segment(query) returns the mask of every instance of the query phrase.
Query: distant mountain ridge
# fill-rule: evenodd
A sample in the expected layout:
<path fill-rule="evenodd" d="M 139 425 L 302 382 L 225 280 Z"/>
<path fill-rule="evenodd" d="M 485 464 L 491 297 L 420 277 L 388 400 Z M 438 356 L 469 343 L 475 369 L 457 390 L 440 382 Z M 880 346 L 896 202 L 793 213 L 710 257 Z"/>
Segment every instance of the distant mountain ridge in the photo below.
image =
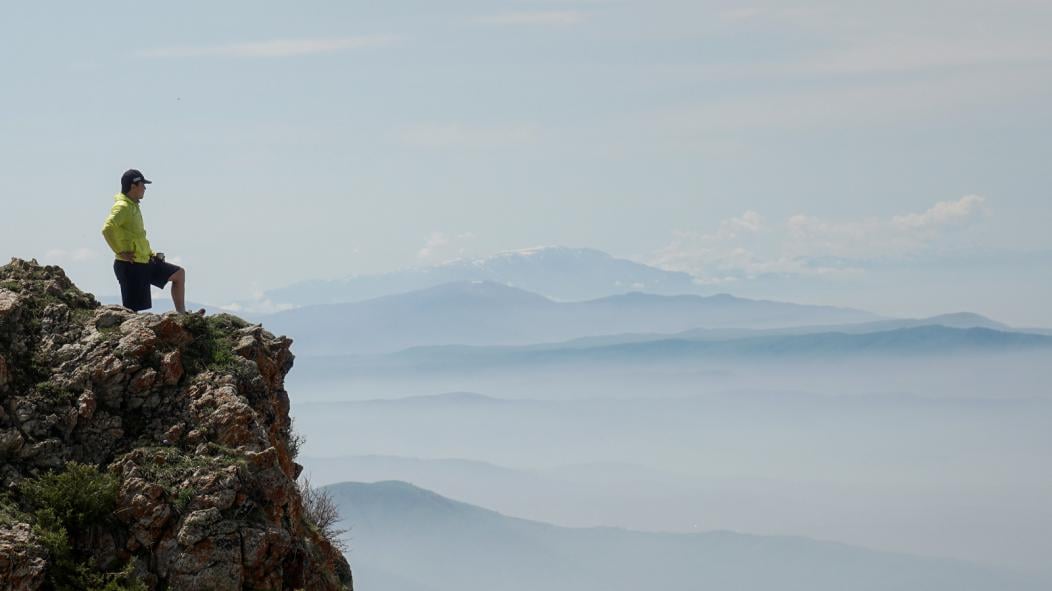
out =
<path fill-rule="evenodd" d="M 837 333 L 860 334 L 926 326 L 943 326 L 953 328 L 988 328 L 993 330 L 1052 336 L 1051 330 L 1015 328 L 975 313 L 961 312 L 914 319 L 892 319 L 845 324 L 825 324 L 763 329 L 733 328 L 700 328 L 672 333 L 627 333 L 578 338 L 563 342 L 538 344 L 535 348 L 568 347 L 580 348 L 664 340 L 727 340 L 753 337 L 826 333 Z"/>
<path fill-rule="evenodd" d="M 292 285 L 267 291 L 265 297 L 275 302 L 300 306 L 354 302 L 428 288 L 447 283 L 466 281 L 486 281 L 519 288 L 562 301 L 588 300 L 631 291 L 641 291 L 667 295 L 704 293 L 690 274 L 670 271 L 615 257 L 596 249 L 550 246 L 501 252 L 487 257 L 454 260 L 434 266 L 405 269 L 382 274 L 356 275 L 340 279 L 303 281 Z"/>
<path fill-rule="evenodd" d="M 898 356 L 941 355 L 1052 350 L 1052 336 L 1000 331 L 983 328 L 961 329 L 932 325 L 884 331 L 856 333 L 836 332 L 759 336 L 719 340 L 676 338 L 624 342 L 591 346 L 557 344 L 526 346 L 445 346 L 419 347 L 385 355 L 312 359 L 312 367 L 317 371 L 334 370 L 364 372 L 373 371 L 388 372 L 411 368 L 415 371 L 435 371 L 450 372 L 496 368 L 558 366 L 616 363 L 621 364 L 665 363 L 716 358 L 755 360 L 841 359 L 856 356 Z"/>
<path fill-rule="evenodd" d="M 356 354 L 390 352 L 415 346 L 452 344 L 475 345 L 515 345 L 566 340 L 579 337 L 630 332 L 674 332 L 703 326 L 761 328 L 874 321 L 881 317 L 862 311 L 843 308 L 743 299 L 724 294 L 712 296 L 685 295 L 667 296 L 635 292 L 579 302 L 557 302 L 535 293 L 497 283 L 480 281 L 449 283 L 421 290 L 354 303 L 311 306 L 280 312 L 263 317 L 272 330 L 297 336 L 297 351 L 309 354 Z"/>
<path fill-rule="evenodd" d="M 364 588 L 382 588 L 388 591 L 479 591 L 484 590 L 617 591 L 633 589 L 735 589 L 739 591 L 828 591 L 848 589 L 855 591 L 945 591 L 963 589 L 975 591 L 1028 591 L 1042 589 L 1042 582 L 1013 573 L 962 562 L 879 552 L 840 544 L 793 537 L 758 536 L 719 531 L 694 534 L 643 533 L 613 528 L 565 528 L 506 516 L 444 497 L 404 482 L 390 481 L 368 484 L 347 482 L 326 486 L 352 532 L 358 583 Z"/>

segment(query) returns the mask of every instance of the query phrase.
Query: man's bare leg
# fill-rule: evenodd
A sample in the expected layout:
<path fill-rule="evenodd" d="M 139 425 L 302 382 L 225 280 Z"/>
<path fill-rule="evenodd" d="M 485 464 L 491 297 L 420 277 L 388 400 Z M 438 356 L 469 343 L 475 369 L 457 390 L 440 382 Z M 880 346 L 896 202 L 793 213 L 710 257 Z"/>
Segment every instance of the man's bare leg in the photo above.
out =
<path fill-rule="evenodd" d="M 180 269 L 169 278 L 171 284 L 171 293 L 174 307 L 178 313 L 185 313 L 185 269 Z"/>

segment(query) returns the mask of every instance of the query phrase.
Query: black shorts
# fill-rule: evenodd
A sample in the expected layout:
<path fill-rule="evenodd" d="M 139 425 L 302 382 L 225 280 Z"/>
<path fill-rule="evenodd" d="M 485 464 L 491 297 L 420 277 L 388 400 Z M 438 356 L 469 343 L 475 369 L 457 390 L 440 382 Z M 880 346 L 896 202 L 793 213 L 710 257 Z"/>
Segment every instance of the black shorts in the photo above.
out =
<path fill-rule="evenodd" d="M 172 275 L 182 268 L 176 265 L 151 259 L 150 263 L 132 263 L 121 260 L 114 260 L 114 271 L 121 288 L 122 303 L 124 307 L 137 311 L 148 309 L 152 307 L 152 302 L 150 286 L 153 285 L 159 288 L 164 288 Z"/>

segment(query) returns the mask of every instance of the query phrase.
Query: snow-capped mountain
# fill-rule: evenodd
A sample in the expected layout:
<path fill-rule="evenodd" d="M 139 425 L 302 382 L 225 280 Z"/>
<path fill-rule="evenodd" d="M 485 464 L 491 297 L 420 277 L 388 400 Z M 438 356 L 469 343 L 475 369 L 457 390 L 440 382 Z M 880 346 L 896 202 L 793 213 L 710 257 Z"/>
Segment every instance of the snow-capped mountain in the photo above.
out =
<path fill-rule="evenodd" d="M 860 310 L 737 298 L 724 294 L 709 296 L 688 295 L 670 296 L 634 292 L 578 302 L 559 302 L 522 289 L 487 281 L 462 281 L 358 302 L 307 306 L 259 318 L 275 333 L 295 335 L 298 353 L 319 354 L 358 354 L 391 352 L 410 347 L 454 344 L 465 345 L 521 345 L 614 334 L 648 332 L 668 333 L 698 328 L 766 328 L 879 321 L 880 317 Z"/>
<path fill-rule="evenodd" d="M 669 271 L 612 256 L 599 250 L 553 246 L 502 252 L 488 257 L 453 260 L 436 266 L 412 268 L 376 275 L 356 275 L 336 280 L 309 280 L 269 291 L 264 296 L 272 302 L 299 306 L 353 302 L 394 294 L 424 289 L 447 283 L 466 281 L 487 281 L 515 287 L 562 301 L 578 301 L 631 292 L 671 295 L 704 293 L 689 274 Z"/>

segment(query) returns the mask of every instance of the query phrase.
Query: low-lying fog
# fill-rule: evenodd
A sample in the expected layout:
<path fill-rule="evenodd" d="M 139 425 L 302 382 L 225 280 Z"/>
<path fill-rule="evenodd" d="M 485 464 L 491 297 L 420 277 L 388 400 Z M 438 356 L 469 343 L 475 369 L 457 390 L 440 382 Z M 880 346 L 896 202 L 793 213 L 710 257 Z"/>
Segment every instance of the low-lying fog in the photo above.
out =
<path fill-rule="evenodd" d="M 1047 467 L 1052 450 L 1052 366 L 1046 353 L 1010 355 L 757 362 L 741 361 L 620 367 L 609 365 L 522 367 L 475 372 L 431 370 L 419 373 L 378 370 L 343 376 L 331 360 L 300 357 L 288 380 L 296 429 L 308 438 L 300 459 L 316 483 L 397 479 L 506 514 L 571 526 L 611 525 L 641 530 L 687 532 L 721 529 L 760 534 L 792 534 L 920 555 L 949 557 L 1052 574 L 1047 558 L 1052 551 L 1052 479 Z"/>
<path fill-rule="evenodd" d="M 903 394 L 926 398 L 1052 398 L 1052 348 L 1033 352 L 963 355 L 885 356 L 832 358 L 815 356 L 785 359 L 761 359 L 695 360 L 672 362 L 592 361 L 577 363 L 550 362 L 503 367 L 484 367 L 468 365 L 423 367 L 407 363 L 391 364 L 389 358 L 298 357 L 286 382 L 295 402 L 344 401 L 407 397 L 449 392 L 472 392 L 500 398 L 545 399 L 691 397 L 742 390 L 821 393 L 837 397 L 847 396 Z"/>

